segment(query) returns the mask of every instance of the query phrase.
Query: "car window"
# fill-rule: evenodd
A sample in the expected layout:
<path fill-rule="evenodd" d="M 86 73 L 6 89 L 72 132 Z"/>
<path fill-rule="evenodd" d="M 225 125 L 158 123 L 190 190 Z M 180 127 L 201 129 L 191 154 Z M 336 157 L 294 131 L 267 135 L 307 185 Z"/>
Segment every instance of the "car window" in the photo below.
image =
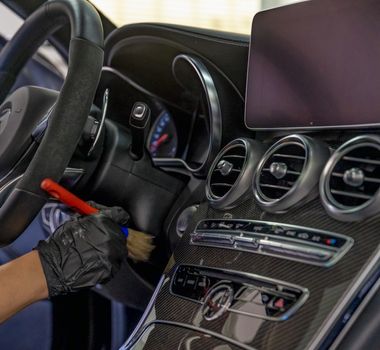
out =
<path fill-rule="evenodd" d="M 118 26 L 131 23 L 142 22 L 157 22 L 179 24 L 197 27 L 208 28 L 233 32 L 249 34 L 251 30 L 252 19 L 255 13 L 262 10 L 275 7 L 289 4 L 301 1 L 299 0 L 92 0 L 93 4 L 111 20 Z"/>
<path fill-rule="evenodd" d="M 67 72 L 67 65 L 66 63 L 58 51 L 47 41 L 39 48 L 37 56 L 36 54 L 33 58 L 42 65 L 49 66 L 46 68 L 54 69 L 60 76 L 65 77 Z M 18 29 L 23 23 L 23 19 L 2 3 L 0 3 L 0 37 L 2 42 L 8 41 L 15 33 Z"/>

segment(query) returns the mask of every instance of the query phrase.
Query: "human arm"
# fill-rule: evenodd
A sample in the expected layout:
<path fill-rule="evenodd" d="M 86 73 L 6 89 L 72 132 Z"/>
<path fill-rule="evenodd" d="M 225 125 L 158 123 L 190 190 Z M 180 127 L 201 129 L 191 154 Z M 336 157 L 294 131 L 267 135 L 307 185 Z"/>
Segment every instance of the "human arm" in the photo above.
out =
<path fill-rule="evenodd" d="M 0 323 L 2 323 L 14 314 L 25 308 L 27 306 L 37 301 L 47 298 L 48 294 L 48 287 L 42 267 L 38 252 L 37 251 L 33 251 L 1 266 L 0 267 Z"/>
<path fill-rule="evenodd" d="M 55 233 L 45 241 L 40 241 L 34 251 L 10 262 L 0 267 L 0 323 L 4 321 L 27 306 L 39 300 L 49 297 L 75 292 L 81 289 L 92 287 L 98 283 L 105 283 L 116 274 L 127 255 L 126 238 L 119 228 L 118 223 L 124 223 L 129 218 L 128 214 L 119 208 L 107 208 L 94 215 L 83 217 L 77 217 L 58 228 Z"/>

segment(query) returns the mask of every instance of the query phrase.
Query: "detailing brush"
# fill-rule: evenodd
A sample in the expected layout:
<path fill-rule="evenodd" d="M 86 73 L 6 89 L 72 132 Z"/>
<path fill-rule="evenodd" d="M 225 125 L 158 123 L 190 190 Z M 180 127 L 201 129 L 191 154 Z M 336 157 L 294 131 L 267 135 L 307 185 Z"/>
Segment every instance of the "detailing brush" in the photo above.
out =
<path fill-rule="evenodd" d="M 73 194 L 51 179 L 44 179 L 41 184 L 41 188 L 53 197 L 74 210 L 76 212 L 82 215 L 90 215 L 99 212 L 99 210 L 93 207 Z M 127 242 L 128 256 L 134 261 L 141 261 L 145 262 L 149 260 L 150 255 L 154 248 L 153 241 L 153 237 L 150 235 L 142 232 L 136 231 L 126 227 L 120 226 L 121 230 L 127 236 Z"/>

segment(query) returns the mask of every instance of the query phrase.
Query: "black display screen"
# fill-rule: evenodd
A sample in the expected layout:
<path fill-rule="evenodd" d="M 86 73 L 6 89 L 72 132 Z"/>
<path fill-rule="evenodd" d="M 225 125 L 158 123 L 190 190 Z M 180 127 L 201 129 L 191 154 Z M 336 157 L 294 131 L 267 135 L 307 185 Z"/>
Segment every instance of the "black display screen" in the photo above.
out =
<path fill-rule="evenodd" d="M 257 14 L 253 21 L 247 83 L 245 119 L 247 127 L 254 129 L 329 127 L 369 126 L 380 123 L 380 0 L 313 0 L 293 5 L 262 12 Z"/>

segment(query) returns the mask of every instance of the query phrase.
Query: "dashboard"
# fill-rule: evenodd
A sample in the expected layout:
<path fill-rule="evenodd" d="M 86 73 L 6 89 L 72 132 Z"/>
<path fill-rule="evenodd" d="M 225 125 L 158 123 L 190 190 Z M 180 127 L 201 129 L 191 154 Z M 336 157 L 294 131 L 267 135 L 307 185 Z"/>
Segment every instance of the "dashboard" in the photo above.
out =
<path fill-rule="evenodd" d="M 347 48 L 357 37 L 350 31 L 351 40 L 343 40 L 341 31 L 333 31 L 334 16 L 338 15 L 343 29 L 355 20 L 356 34 L 369 29 L 372 38 L 379 34 L 379 4 L 370 0 L 360 2 L 337 0 L 328 5 L 328 16 L 323 18 L 325 1 L 301 3 L 260 13 L 254 20 L 252 43 L 247 36 L 176 26 L 155 24 L 128 25 L 113 32 L 106 41 L 106 61 L 97 95 L 99 102 L 107 88 L 110 92 L 105 150 L 107 158 L 93 187 L 94 195 L 118 202 L 130 211 L 137 227 L 156 236 L 161 256 L 155 256 L 148 266 L 133 265 L 131 271 L 145 278 L 150 286 L 145 293 L 146 310 L 138 326 L 124 345 L 124 349 L 345 349 L 354 348 L 354 342 L 347 342 L 358 318 L 377 290 L 380 259 L 378 228 L 380 221 L 380 137 L 375 108 L 370 108 L 373 95 L 361 92 L 350 96 L 331 82 L 327 101 L 323 99 L 317 82 L 331 77 L 330 71 L 317 70 L 316 65 L 306 64 L 301 73 L 299 64 L 305 57 L 296 47 L 297 42 L 303 47 L 304 39 L 330 22 L 329 30 L 334 32 L 327 44 L 341 47 L 332 57 L 324 55 L 332 49 L 326 44 L 309 42 L 308 56 L 323 57 L 331 64 L 344 59 Z M 141 160 L 133 160 L 128 151 L 134 135 L 128 122 L 132 107 L 137 101 L 145 103 L 151 111 L 151 122 L 146 131 L 145 154 Z M 373 61 L 360 50 L 342 65 L 346 81 L 358 79 L 357 71 L 346 68 L 354 65 L 361 73 L 376 72 Z M 306 12 L 314 14 L 306 28 L 304 21 L 294 21 L 287 31 L 303 34 L 287 42 L 286 48 L 277 40 L 289 18 L 304 17 Z M 334 103 L 343 98 L 349 108 L 367 107 L 371 115 L 362 110 L 353 119 Z M 290 60 L 266 61 L 263 52 L 275 55 L 293 53 Z M 300 80 L 303 94 L 294 97 L 294 77 Z M 358 85 L 367 93 L 376 79 Z M 332 102 L 334 115 L 319 115 Z M 362 21 L 370 11 L 374 21 Z M 126 299 L 138 303 L 132 292 Z M 366 61 L 365 69 L 358 65 L 359 59 Z M 137 287 L 144 291 L 145 282 L 140 281 Z M 316 74 L 316 80 L 306 80 L 312 74 Z M 361 48 L 368 53 L 368 45 Z"/>

